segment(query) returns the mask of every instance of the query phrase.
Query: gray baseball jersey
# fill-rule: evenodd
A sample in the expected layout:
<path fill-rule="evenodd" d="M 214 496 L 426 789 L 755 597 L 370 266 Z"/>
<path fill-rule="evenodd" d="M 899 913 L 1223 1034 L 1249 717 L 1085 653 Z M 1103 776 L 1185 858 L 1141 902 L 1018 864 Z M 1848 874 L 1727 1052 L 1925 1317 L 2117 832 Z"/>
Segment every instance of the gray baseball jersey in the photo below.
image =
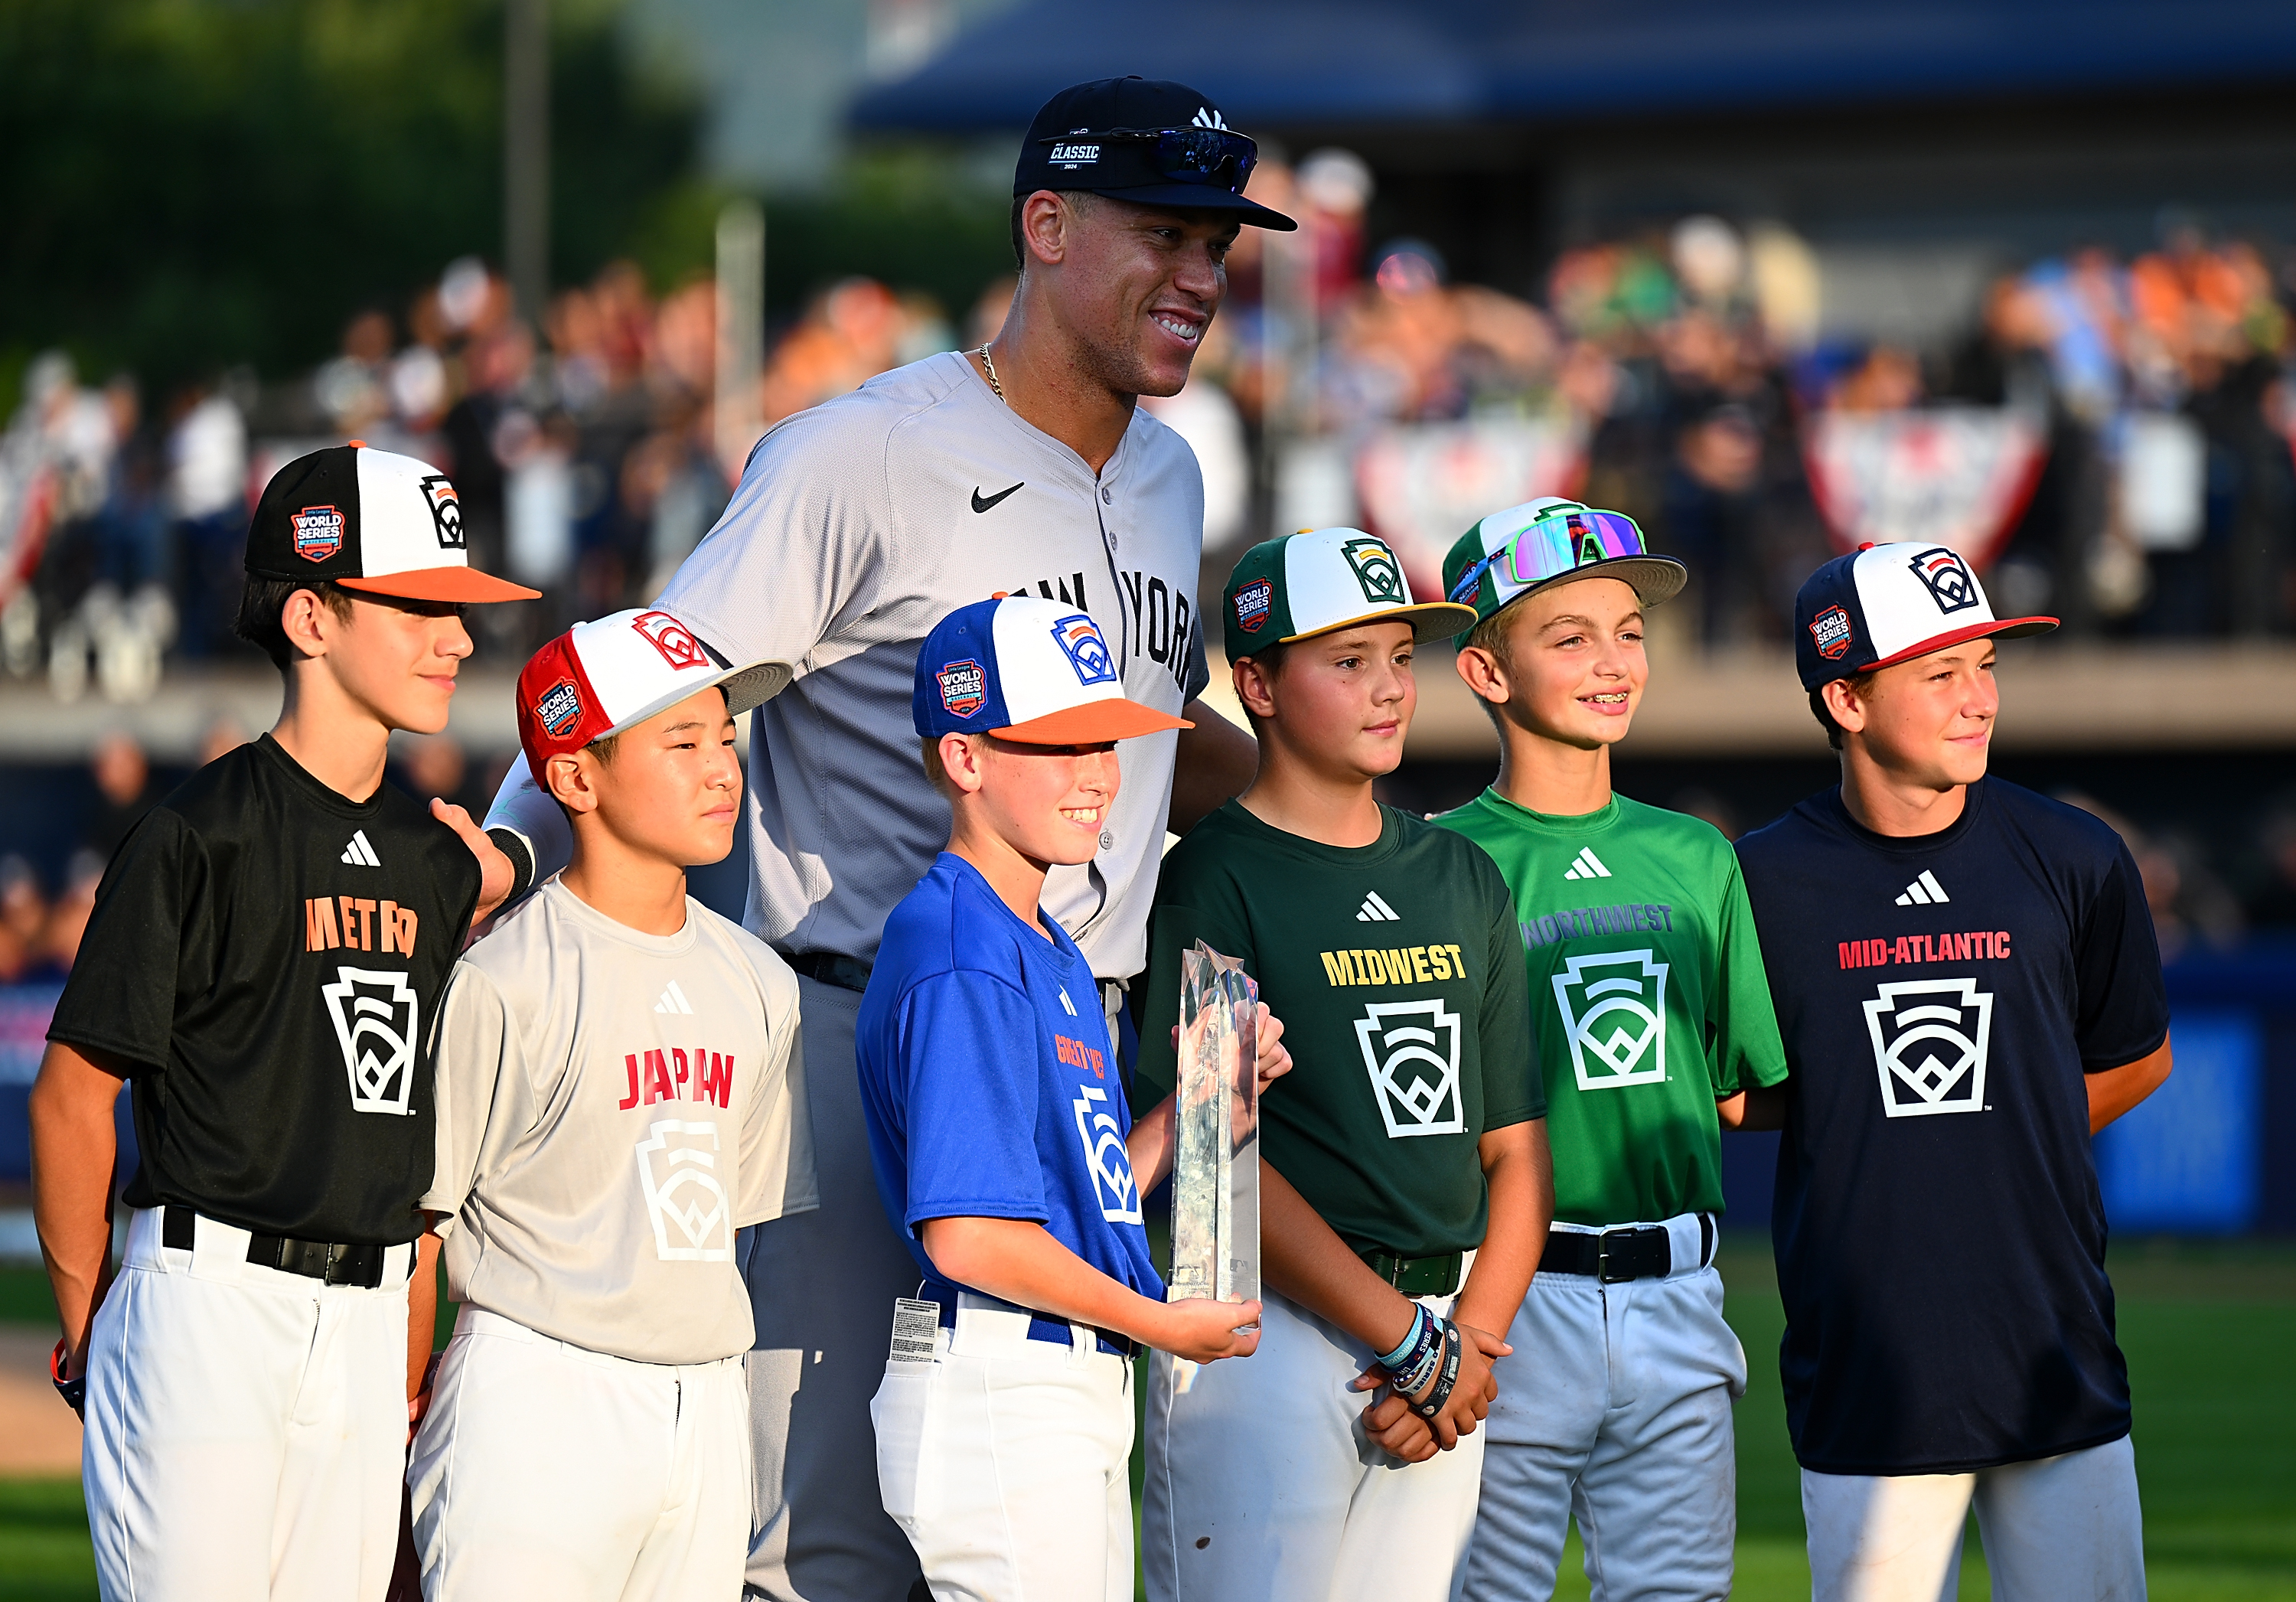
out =
<path fill-rule="evenodd" d="M 689 898 L 685 927 L 671 937 L 651 936 L 607 918 L 552 878 L 458 962 L 437 1024 L 437 1166 L 421 1205 L 439 1214 L 452 1295 L 557 1339 L 639 1362 L 704 1363 L 748 1351 L 754 1335 L 750 1300 L 734 1254 L 734 1229 L 817 1206 L 811 1140 L 798 1051 L 798 986 L 787 965 L 751 936 Z"/>
<path fill-rule="evenodd" d="M 758 711 L 750 757 L 753 877 L 746 924 L 774 946 L 873 958 L 885 916 L 923 875 L 947 838 L 948 808 L 922 776 L 909 710 L 915 655 L 931 626 L 956 607 L 998 592 L 1029 591 L 1090 612 L 1119 654 L 1127 696 L 1174 713 L 1207 682 L 1197 593 L 1203 496 L 1196 460 L 1177 435 L 1142 409 L 1098 477 L 1071 448 L 1029 424 L 996 398 L 964 357 L 949 352 L 877 376 L 857 391 L 785 420 L 754 451 L 729 507 L 658 602 L 730 660 L 782 659 L 794 665 L 795 684 Z M 1177 736 L 1168 732 L 1121 743 L 1122 785 L 1093 863 L 1054 869 L 1043 900 L 1103 977 L 1130 977 L 1144 965 L 1144 927 L 1163 838 Z"/>

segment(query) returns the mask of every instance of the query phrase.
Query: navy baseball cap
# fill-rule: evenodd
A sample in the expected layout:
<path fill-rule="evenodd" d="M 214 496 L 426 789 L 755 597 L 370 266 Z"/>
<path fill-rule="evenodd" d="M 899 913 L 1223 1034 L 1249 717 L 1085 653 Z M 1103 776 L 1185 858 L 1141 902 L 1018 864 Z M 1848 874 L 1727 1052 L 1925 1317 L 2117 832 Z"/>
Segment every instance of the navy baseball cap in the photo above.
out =
<path fill-rule="evenodd" d="M 920 649 L 913 680 L 913 724 L 920 737 L 984 733 L 1018 743 L 1056 745 L 1096 743 L 1193 726 L 1189 721 L 1124 697 L 1117 663 L 1093 617 L 1069 605 L 1017 594 L 971 604 L 952 612 L 934 627 Z"/>
<path fill-rule="evenodd" d="M 2056 628 L 2058 619 L 2037 616 L 2003 620 L 1996 617 L 1981 586 L 1964 558 L 1948 546 L 1916 542 L 1868 543 L 1821 566 L 1800 588 L 1795 605 L 1797 666 L 1805 689 L 1815 690 L 1829 681 L 1900 663 L 1977 638 L 2028 637 Z"/>
<path fill-rule="evenodd" d="M 1259 156 L 1255 141 L 1229 128 L 1220 110 L 1206 96 L 1181 84 L 1135 76 L 1082 83 L 1057 93 L 1037 111 L 1024 139 L 1016 165 L 1013 193 L 1016 198 L 1041 190 L 1088 192 L 1140 204 L 1179 209 L 1233 211 L 1240 222 L 1282 231 L 1297 229 L 1295 220 L 1244 197 L 1242 192 Z"/>

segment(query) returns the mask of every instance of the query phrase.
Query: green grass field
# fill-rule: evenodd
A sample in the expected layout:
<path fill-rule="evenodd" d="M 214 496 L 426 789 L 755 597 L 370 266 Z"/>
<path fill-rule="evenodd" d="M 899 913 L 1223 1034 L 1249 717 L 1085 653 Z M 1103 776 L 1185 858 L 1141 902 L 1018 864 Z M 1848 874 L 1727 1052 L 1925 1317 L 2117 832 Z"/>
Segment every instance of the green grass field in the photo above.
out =
<path fill-rule="evenodd" d="M 2296 1602 L 2296 1247 L 2138 1241 L 2116 1248 L 2112 1265 L 2137 1408 L 2136 1447 L 2144 1507 L 2148 1568 L 2152 1602 Z M 1766 1245 L 1748 1240 L 1726 1246 L 1721 1267 L 1731 1287 L 1727 1313 L 1749 1352 L 1752 1383 L 1738 1411 L 1740 1500 L 1737 1596 L 1761 1602 L 1808 1597 L 1796 1471 L 1786 1440 L 1774 1358 L 1782 1322 Z M 0 1482 L 0 1602 L 80 1602 L 95 1595 L 78 1489 L 72 1482 Z M 33 1270 L 0 1270 L 0 1319 L 33 1322 L 51 1318 L 44 1280 Z M 1972 1526 L 1961 1589 L 1963 1598 L 1988 1598 L 1991 1593 Z M 1558 1597 L 1586 1598 L 1574 1537 Z"/>

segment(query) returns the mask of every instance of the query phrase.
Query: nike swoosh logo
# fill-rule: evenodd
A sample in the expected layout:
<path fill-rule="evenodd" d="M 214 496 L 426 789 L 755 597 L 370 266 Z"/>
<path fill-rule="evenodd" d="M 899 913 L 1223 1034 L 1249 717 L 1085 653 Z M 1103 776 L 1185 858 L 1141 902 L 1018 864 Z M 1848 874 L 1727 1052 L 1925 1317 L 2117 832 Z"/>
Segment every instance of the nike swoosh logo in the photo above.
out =
<path fill-rule="evenodd" d="M 1016 484 L 993 496 L 984 497 L 977 486 L 972 495 L 972 508 L 977 513 L 984 513 L 1025 486 L 1024 481 Z"/>

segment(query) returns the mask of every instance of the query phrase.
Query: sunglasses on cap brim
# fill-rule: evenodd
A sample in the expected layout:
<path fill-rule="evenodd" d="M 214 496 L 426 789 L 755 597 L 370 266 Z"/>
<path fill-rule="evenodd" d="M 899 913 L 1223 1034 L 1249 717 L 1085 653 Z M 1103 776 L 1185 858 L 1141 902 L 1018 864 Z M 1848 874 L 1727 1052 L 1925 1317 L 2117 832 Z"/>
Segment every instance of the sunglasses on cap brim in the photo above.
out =
<path fill-rule="evenodd" d="M 1650 555 L 1640 530 L 1632 519 L 1615 512 L 1570 509 L 1539 514 L 1499 548 L 1468 567 L 1447 597 L 1456 603 L 1471 603 L 1486 572 L 1495 569 L 1518 587 L 1533 586 L 1604 561 Z"/>
<path fill-rule="evenodd" d="M 1123 141 L 1149 144 L 1149 161 L 1159 175 L 1170 182 L 1219 188 L 1241 195 L 1257 162 L 1257 142 L 1234 131 L 1190 127 L 1154 129 L 1118 129 L 1046 136 L 1037 141 L 1042 144 L 1098 141 Z"/>

